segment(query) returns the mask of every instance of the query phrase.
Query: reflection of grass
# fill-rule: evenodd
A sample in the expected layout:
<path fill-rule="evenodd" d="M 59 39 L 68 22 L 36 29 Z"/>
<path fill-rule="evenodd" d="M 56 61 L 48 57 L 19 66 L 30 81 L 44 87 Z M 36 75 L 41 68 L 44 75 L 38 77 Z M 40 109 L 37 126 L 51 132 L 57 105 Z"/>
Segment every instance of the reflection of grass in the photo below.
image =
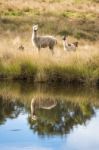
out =
<path fill-rule="evenodd" d="M 61 121 L 61 116 L 64 116 L 66 123 L 66 130 L 67 128 L 68 130 L 67 125 L 70 129 L 73 122 L 73 125 L 85 123 L 94 113 L 93 107 L 99 107 L 99 103 L 98 101 L 99 95 L 98 91 L 97 91 L 87 88 L 83 89 L 82 87 L 81 89 L 76 87 L 76 89 L 72 87 L 61 86 L 56 87 L 56 88 L 52 86 L 52 87 L 48 85 L 40 85 L 40 84 L 36 86 L 35 85 L 23 83 L 21 84 L 10 82 L 10 84 L 6 82 L 5 82 L 0 83 L 0 96 L 2 100 L 3 98 L 4 103 L 4 107 L 1 107 L 5 110 L 5 106 L 11 102 L 12 104 L 16 104 L 17 101 L 20 105 L 25 107 L 25 109 L 29 111 L 29 113 L 31 112 L 30 107 L 31 109 L 31 100 L 34 99 L 36 103 L 35 108 L 36 114 L 38 119 L 34 121 L 31 119 L 30 115 L 28 115 L 28 120 L 31 126 L 36 123 L 36 126 L 39 126 L 42 132 L 44 133 L 45 130 L 48 131 L 47 129 L 49 128 L 48 124 L 52 125 L 59 124 Z M 53 104 L 53 102 L 56 103 L 56 106 L 52 109 L 48 111 L 40 108 L 39 106 L 48 106 L 51 104 Z M 74 115 L 72 117 L 71 114 L 73 111 Z M 31 128 L 35 130 L 35 125 L 34 128 Z M 17 106 L 20 107 L 19 105 Z M 16 108 L 16 110 L 15 113 L 17 110 Z M 42 125 L 43 122 L 43 127 Z M 49 130 L 52 131 L 54 130 Z"/>
<path fill-rule="evenodd" d="M 2 114 L 0 118 L 0 123 L 4 123 L 3 122 L 5 118 L 10 117 L 12 119 L 18 117 L 18 116 L 22 111 L 23 110 L 29 111 L 28 120 L 30 124 L 31 128 L 33 124 L 37 125 L 32 128 L 35 132 L 35 129 L 39 129 L 38 132 L 45 133 L 45 132 L 49 134 L 50 136 L 50 133 L 63 133 L 63 134 L 73 127 L 74 125 L 81 124 L 86 122 L 86 120 L 90 119 L 94 113 L 93 106 L 99 106 L 99 102 L 98 101 L 99 95 L 97 91 L 94 91 L 86 88 L 86 89 L 80 88 L 82 89 L 76 87 L 76 88 L 63 86 L 53 87 L 46 85 L 40 85 L 40 84 L 36 87 L 31 84 L 21 83 L 23 84 L 14 83 L 10 84 L 6 82 L 2 82 L 1 84 L 0 82 L 0 104 L 1 108 L 0 110 L 0 114 Z M 33 97 L 35 101 L 35 111 L 37 118 L 37 120 L 33 121 L 30 115 L 31 101 Z M 57 105 L 50 110 L 40 109 L 41 107 L 46 106 L 52 105 L 53 103 Z M 61 127 L 61 123 L 63 123 L 62 116 L 64 117 L 64 128 L 64 132 L 61 132 Z M 60 128 L 57 128 L 58 124 Z M 54 130 L 48 130 L 50 129 L 56 129 Z M 34 128 L 36 127 L 38 127 L 39 128 Z M 52 127 L 52 128 L 49 127 L 53 126 Z"/>
<path fill-rule="evenodd" d="M 17 83 L 15 82 L 0 82 L 0 95 L 3 99 L 16 100 L 14 99 L 22 101 L 22 103 L 26 104 L 26 106 L 30 107 L 31 102 L 32 98 L 39 100 L 41 99 L 44 103 L 46 99 L 52 99 L 53 101 L 62 100 L 68 102 L 74 102 L 72 103 L 80 105 L 82 110 L 86 111 L 85 109 L 85 105 L 89 103 L 90 104 L 94 105 L 98 107 L 99 105 L 98 98 L 99 100 L 99 94 L 97 89 L 84 88 L 80 87 L 77 88 L 77 85 L 76 88 L 71 86 L 60 86 L 62 85 L 53 88 L 53 86 L 47 85 L 34 85 L 33 87 L 33 84 L 25 83 L 23 82 L 19 84 L 17 81 Z"/>

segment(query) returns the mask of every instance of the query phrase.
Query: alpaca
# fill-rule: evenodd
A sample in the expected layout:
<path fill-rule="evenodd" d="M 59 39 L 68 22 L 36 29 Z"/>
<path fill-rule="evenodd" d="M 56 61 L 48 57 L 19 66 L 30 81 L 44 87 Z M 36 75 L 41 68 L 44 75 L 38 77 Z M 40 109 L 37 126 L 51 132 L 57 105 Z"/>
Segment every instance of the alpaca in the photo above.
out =
<path fill-rule="evenodd" d="M 53 48 L 54 50 L 54 47 L 57 42 L 56 38 L 52 36 L 47 35 L 49 36 L 38 36 L 37 33 L 38 29 L 38 25 L 34 25 L 33 28 L 32 38 L 32 42 L 33 46 L 37 47 L 39 52 L 41 48 L 44 48 L 49 47 L 50 51 L 51 49 L 52 55 L 54 53 Z"/>
<path fill-rule="evenodd" d="M 33 120 L 37 120 L 36 111 L 37 109 L 41 109 L 50 110 L 54 108 L 55 106 L 56 108 L 57 102 L 56 101 L 49 99 L 40 99 L 42 98 L 38 99 L 34 99 L 34 97 L 31 101 L 31 117 Z"/>
<path fill-rule="evenodd" d="M 78 42 L 74 42 L 69 44 L 67 41 L 67 37 L 65 36 L 63 37 L 63 41 L 64 51 L 68 50 L 67 51 L 75 50 L 73 51 L 75 51 L 78 46 Z"/>

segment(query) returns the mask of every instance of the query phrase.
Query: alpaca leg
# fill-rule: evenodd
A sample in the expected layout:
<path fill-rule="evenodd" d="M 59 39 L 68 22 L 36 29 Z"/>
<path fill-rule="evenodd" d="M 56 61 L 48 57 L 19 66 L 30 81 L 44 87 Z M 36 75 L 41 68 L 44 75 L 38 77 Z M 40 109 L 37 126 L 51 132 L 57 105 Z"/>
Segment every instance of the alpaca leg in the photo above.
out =
<path fill-rule="evenodd" d="M 49 46 L 50 51 L 51 50 L 53 56 L 54 52 L 53 47 L 51 46 Z"/>
<path fill-rule="evenodd" d="M 54 55 L 54 51 L 55 50 L 51 49 L 52 55 Z"/>
<path fill-rule="evenodd" d="M 54 51 L 52 47 L 49 47 L 49 48 L 52 53 L 53 56 L 54 52 Z"/>
<path fill-rule="evenodd" d="M 40 52 L 40 48 L 42 47 L 38 46 L 38 54 Z"/>

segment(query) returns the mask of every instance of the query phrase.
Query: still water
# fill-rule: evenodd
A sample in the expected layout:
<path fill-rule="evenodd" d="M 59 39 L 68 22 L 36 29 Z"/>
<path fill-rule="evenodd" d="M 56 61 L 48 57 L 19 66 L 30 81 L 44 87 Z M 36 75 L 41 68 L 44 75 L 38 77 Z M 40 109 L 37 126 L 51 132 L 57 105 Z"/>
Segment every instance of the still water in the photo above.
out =
<path fill-rule="evenodd" d="M 85 88 L 81 87 L 61 86 L 39 85 L 35 85 L 28 83 L 16 83 L 0 82 L 0 150 L 67 150 L 99 150 L 99 93 L 98 89 Z"/>

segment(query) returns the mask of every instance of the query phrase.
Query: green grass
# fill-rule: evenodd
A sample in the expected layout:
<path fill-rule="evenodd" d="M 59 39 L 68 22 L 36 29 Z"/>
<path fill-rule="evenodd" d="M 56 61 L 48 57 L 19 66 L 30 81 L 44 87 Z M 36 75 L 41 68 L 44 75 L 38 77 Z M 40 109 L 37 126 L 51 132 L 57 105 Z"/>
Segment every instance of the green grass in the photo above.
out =
<path fill-rule="evenodd" d="M 31 34 L 32 25 L 35 24 L 39 24 L 40 31 L 38 32 L 45 34 L 52 34 L 60 36 L 67 34 L 72 36 L 78 39 L 87 39 L 91 41 L 98 41 L 99 39 L 99 33 L 98 18 L 97 14 L 89 13 L 82 13 L 67 11 L 61 12 L 63 13 L 58 14 L 51 12 L 42 13 L 38 10 L 34 10 L 29 12 L 27 12 L 29 10 L 24 10 L 25 12 L 17 11 L 19 12 L 15 11 L 7 12 L 7 14 L 3 16 L 2 15 L 1 21 L 0 32 L 1 30 L 1 35 L 6 34 L 6 33 L 9 29 L 13 35 L 16 32 L 20 34 L 18 35 L 23 35 L 23 37 L 26 32 L 28 36 L 29 35 Z"/>
<path fill-rule="evenodd" d="M 13 17 L 22 16 L 26 16 L 33 15 L 31 16 L 35 15 L 39 15 L 40 13 L 38 9 L 31 9 L 28 7 L 26 7 L 22 9 L 15 9 L 15 10 L 11 8 L 7 8 L 9 9 L 5 11 L 1 11 L 0 14 L 0 16 L 15 16 Z"/>
<path fill-rule="evenodd" d="M 17 33 L 24 36 L 25 32 L 28 35 L 32 34 L 31 33 L 32 25 L 35 24 L 39 24 L 40 29 L 40 33 L 47 34 L 54 34 L 60 36 L 67 34 L 72 36 L 78 39 L 86 39 L 92 41 L 98 41 L 99 39 L 99 22 L 97 8 L 96 2 L 92 0 L 92 5 L 90 0 L 84 1 L 86 0 L 84 0 L 82 4 L 82 0 L 72 0 L 69 2 L 67 2 L 63 0 L 54 0 L 56 1 L 50 0 L 49 1 L 43 0 L 38 0 L 37 3 L 37 7 L 33 7 L 35 6 L 35 1 L 31 2 L 31 7 L 28 3 L 25 7 L 22 2 L 23 1 L 17 1 L 21 4 L 20 5 L 12 7 L 12 4 L 11 6 L 7 5 L 3 2 L 1 6 L 4 4 L 5 10 L 2 6 L 0 12 L 1 19 L 0 17 L 0 31 L 1 35 L 5 35 L 8 30 L 12 32 L 10 33 L 13 34 Z M 53 8 L 48 7 L 50 3 L 54 3 L 51 5 L 55 6 L 55 9 Z M 90 10 L 91 4 L 94 9 L 94 11 Z M 88 8 L 86 8 L 88 3 L 88 5 L 90 5 Z M 40 2 L 41 4 L 42 7 L 40 7 Z M 95 9 L 94 7 L 96 7 L 96 11 Z"/>
<path fill-rule="evenodd" d="M 17 63 L 16 62 L 13 64 L 0 64 L 0 76 L 2 80 L 2 78 L 9 79 L 20 79 L 18 80 L 23 79 L 29 80 L 28 79 L 34 80 L 35 76 L 37 72 L 37 68 L 36 65 L 33 64 L 33 63 L 26 61 Z"/>
<path fill-rule="evenodd" d="M 67 83 L 65 82 L 72 83 L 76 83 L 91 84 L 95 85 L 98 83 L 99 77 L 99 55 L 98 51 L 92 54 L 90 52 L 89 57 L 90 58 L 86 58 L 85 53 L 87 52 L 82 52 L 78 51 L 70 54 L 69 53 L 64 56 L 64 57 L 57 60 L 56 56 L 49 56 L 49 57 L 46 55 L 37 55 L 33 56 L 33 54 L 30 54 L 30 55 L 25 52 L 25 55 L 24 53 L 16 52 L 16 56 L 15 58 L 11 56 L 11 57 L 5 60 L 5 57 L 1 59 L 0 66 L 0 78 L 3 79 L 9 79 L 14 80 L 12 79 L 23 80 L 32 80 L 35 82 L 40 82 L 59 83 Z"/>

